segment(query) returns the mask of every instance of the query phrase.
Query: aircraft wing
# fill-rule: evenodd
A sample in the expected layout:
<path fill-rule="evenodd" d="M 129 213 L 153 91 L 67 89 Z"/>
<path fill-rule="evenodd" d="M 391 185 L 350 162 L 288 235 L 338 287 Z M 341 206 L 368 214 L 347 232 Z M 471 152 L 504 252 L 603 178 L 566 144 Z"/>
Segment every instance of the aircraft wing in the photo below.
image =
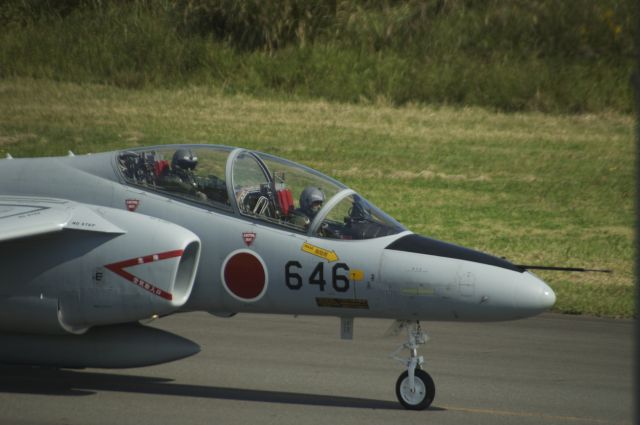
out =
<path fill-rule="evenodd" d="M 0 196 L 0 242 L 4 242 L 19 239 L 50 233 L 58 232 L 67 229 L 117 234 L 125 234 L 125 231 L 102 217 L 91 209 L 81 204 L 61 199 L 30 197 L 20 197 Z"/>

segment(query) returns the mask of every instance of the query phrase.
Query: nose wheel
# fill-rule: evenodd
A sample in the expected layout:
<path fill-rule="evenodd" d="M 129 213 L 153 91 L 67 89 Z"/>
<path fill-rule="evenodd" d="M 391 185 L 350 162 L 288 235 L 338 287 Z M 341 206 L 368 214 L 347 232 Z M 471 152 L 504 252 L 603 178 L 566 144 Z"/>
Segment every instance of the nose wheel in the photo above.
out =
<path fill-rule="evenodd" d="M 413 410 L 423 410 L 429 407 L 435 398 L 435 385 L 430 375 L 421 368 L 424 362 L 423 356 L 418 356 L 418 346 L 426 343 L 429 337 L 422 332 L 419 321 L 413 322 L 401 322 L 400 328 L 407 328 L 408 340 L 404 343 L 393 353 L 391 357 L 403 363 L 407 368 L 399 377 L 396 383 L 396 393 L 398 400 L 406 409 Z M 409 357 L 405 358 L 399 357 L 398 354 L 405 349 L 409 350 Z"/>
<path fill-rule="evenodd" d="M 396 395 L 400 403 L 408 410 L 424 410 L 430 406 L 435 396 L 435 385 L 430 375 L 426 372 L 420 369 L 415 369 L 413 378 L 414 382 L 412 389 L 409 371 L 404 371 L 399 377 L 396 383 Z"/>

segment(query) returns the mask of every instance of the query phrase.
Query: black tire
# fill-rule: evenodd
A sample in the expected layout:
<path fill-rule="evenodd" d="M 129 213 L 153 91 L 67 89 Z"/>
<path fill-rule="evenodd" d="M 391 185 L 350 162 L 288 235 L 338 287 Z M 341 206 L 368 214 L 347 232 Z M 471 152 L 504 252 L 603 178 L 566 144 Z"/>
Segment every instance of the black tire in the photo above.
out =
<path fill-rule="evenodd" d="M 396 395 L 400 403 L 408 410 L 423 410 L 429 407 L 435 398 L 435 385 L 430 375 L 426 372 L 420 369 L 415 369 L 414 373 L 416 388 L 416 394 L 409 393 L 409 384 L 408 371 L 403 372 L 399 377 L 396 383 Z"/>

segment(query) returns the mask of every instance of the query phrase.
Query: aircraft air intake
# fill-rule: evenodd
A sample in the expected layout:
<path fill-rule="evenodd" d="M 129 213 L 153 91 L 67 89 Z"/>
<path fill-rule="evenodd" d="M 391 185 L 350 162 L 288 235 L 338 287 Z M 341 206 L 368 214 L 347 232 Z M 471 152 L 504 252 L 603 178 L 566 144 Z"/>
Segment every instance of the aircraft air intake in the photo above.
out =
<path fill-rule="evenodd" d="M 200 252 L 200 243 L 197 241 L 193 241 L 186 246 L 179 261 L 173 286 L 173 304 L 178 307 L 184 305 L 188 299 L 192 290 Z"/>
<path fill-rule="evenodd" d="M 81 204 L 70 203 L 62 209 L 50 203 L 38 205 L 64 211 L 54 217 L 63 221 L 59 230 L 33 238 L 26 238 L 8 248 L 0 243 L 0 251 L 6 268 L 7 288 L 21 288 L 8 297 L 0 297 L 0 331 L 25 332 L 32 334 L 84 334 L 92 327 L 135 322 L 173 313 L 187 302 L 193 287 L 200 254 L 200 240 L 194 233 L 180 226 L 137 213 Z M 27 264 L 24 260 L 31 258 L 38 260 Z M 100 230 L 94 224 L 100 221 Z"/>

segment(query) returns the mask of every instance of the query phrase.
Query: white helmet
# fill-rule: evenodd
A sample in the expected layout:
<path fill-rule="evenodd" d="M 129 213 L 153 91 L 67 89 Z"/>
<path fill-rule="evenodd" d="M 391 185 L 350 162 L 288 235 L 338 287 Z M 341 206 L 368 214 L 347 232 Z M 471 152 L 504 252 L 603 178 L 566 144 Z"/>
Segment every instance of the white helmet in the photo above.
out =
<path fill-rule="evenodd" d="M 306 214 L 314 216 L 319 211 L 325 199 L 324 194 L 320 188 L 311 186 L 307 186 L 303 191 L 300 196 L 300 207 Z"/>

